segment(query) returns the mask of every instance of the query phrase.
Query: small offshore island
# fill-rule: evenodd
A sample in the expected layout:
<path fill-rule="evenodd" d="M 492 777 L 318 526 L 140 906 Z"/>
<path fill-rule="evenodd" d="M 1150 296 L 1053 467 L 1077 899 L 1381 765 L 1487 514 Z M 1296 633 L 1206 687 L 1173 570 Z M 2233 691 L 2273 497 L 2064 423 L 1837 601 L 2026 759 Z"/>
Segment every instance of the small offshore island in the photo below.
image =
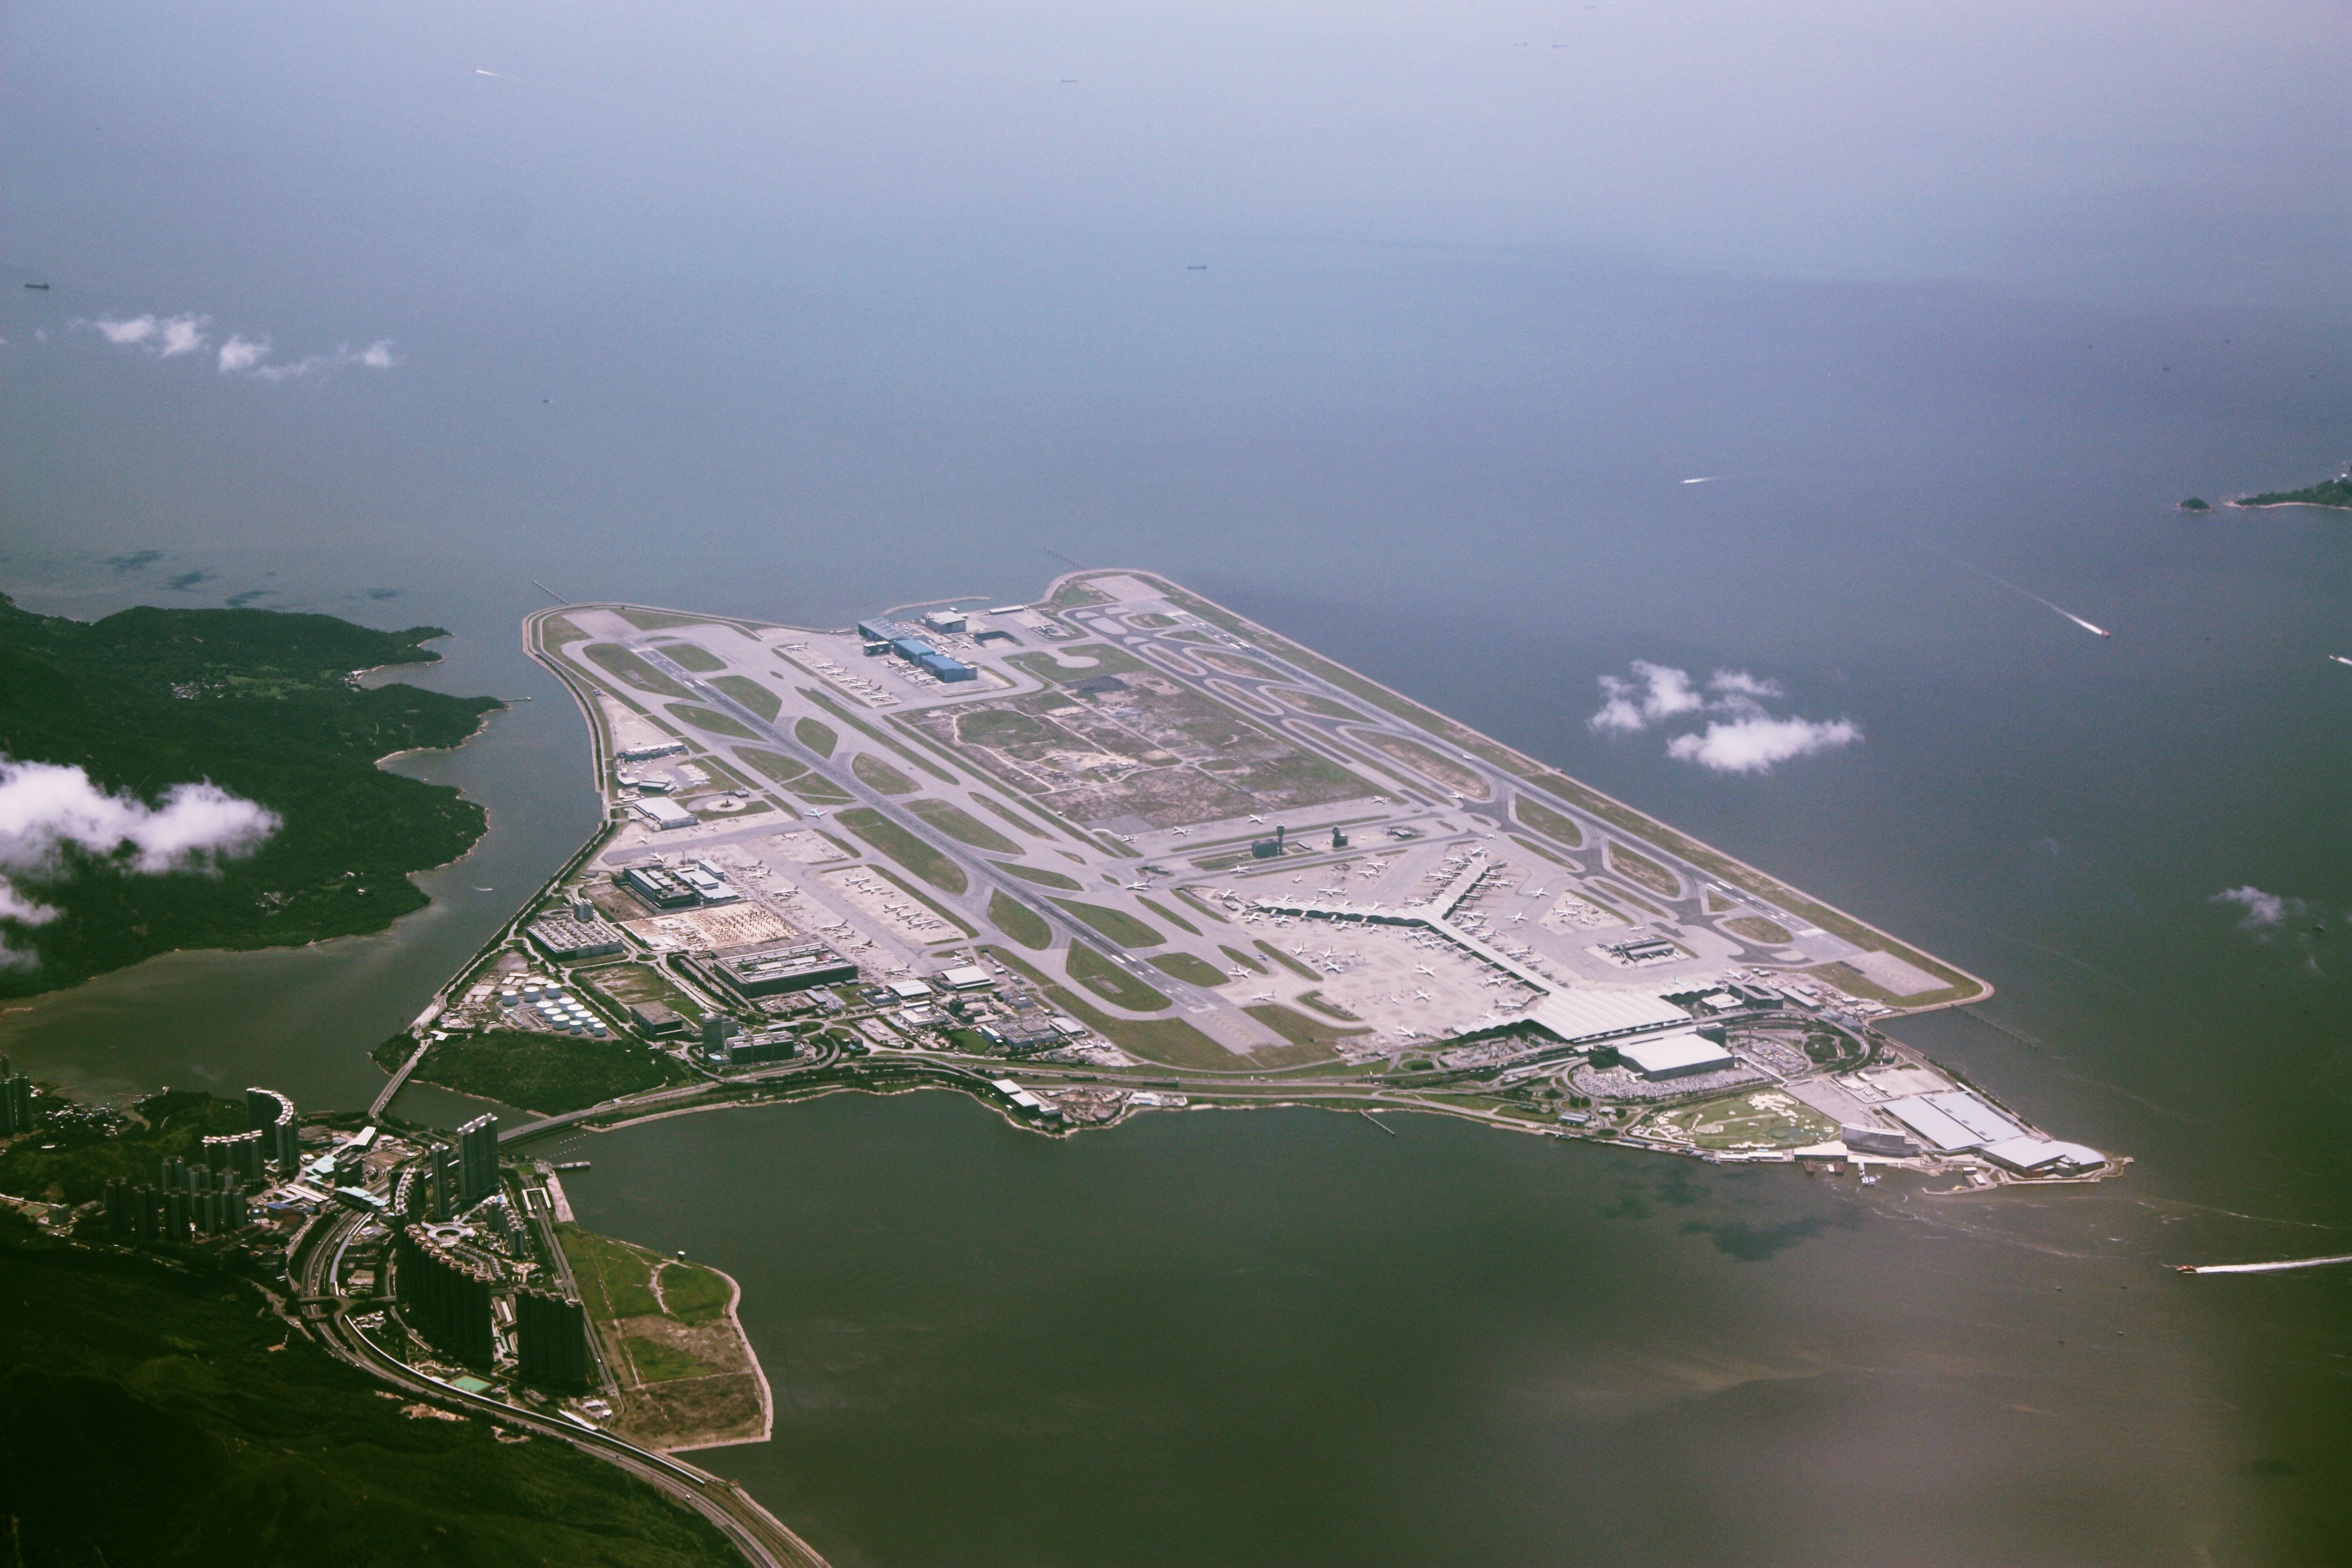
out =
<path fill-rule="evenodd" d="M 2233 508 L 2251 509 L 2287 506 L 2310 506 L 2338 510 L 2352 510 L 2352 468 L 2337 476 L 2297 490 L 2262 493 L 2238 499 L 2227 503 Z"/>
<path fill-rule="evenodd" d="M 960 1091 L 1040 1137 L 1064 1138 L 1154 1113 L 1279 1107 L 1444 1115 L 1505 1131 L 1881 1180 L 1890 1170 L 1945 1180 L 1944 1193 L 2104 1179 L 2129 1163 L 2056 1138 L 1877 1028 L 1886 1017 L 1980 1001 L 1989 984 L 1175 584 L 1139 571 L 1081 571 L 1056 580 L 1042 602 L 975 611 L 920 605 L 829 631 L 619 605 L 569 605 L 528 617 L 526 647 L 572 690 L 589 726 L 604 825 L 376 1058 L 391 1077 L 367 1111 L 303 1115 L 279 1094 L 155 1096 L 125 1114 L 52 1100 L 0 1064 L 0 1183 L 33 1237 L 128 1265 L 140 1253 L 250 1279 L 305 1354 L 393 1384 L 421 1425 L 487 1416 L 497 1447 L 550 1436 L 629 1472 L 610 1562 L 671 1561 L 621 1547 L 687 1530 L 761 1564 L 817 1564 L 817 1554 L 740 1489 L 668 1455 L 768 1436 L 772 1400 L 724 1273 L 586 1231 L 573 1222 L 558 1163 L 532 1142 L 676 1115 L 845 1092 Z M 407 1082 L 436 1083 L 524 1110 L 442 1133 L 392 1114 Z"/>

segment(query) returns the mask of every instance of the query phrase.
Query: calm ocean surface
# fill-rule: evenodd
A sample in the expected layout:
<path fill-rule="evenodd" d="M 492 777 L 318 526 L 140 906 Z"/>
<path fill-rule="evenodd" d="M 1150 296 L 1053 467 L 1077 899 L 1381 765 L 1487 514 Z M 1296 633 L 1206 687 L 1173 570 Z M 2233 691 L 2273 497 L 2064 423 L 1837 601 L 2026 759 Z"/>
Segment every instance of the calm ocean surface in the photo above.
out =
<path fill-rule="evenodd" d="M 1303 1112 L 1177 1116 L 1052 1144 L 938 1094 L 680 1119 L 575 1143 L 583 1219 L 733 1271 L 780 1406 L 772 1444 L 709 1454 L 841 1564 L 2289 1563 L 2352 1556 L 2352 1271 L 2186 1279 L 2163 1265 L 2352 1251 L 2352 518 L 2306 510 L 2183 515 L 2173 502 L 2316 480 L 2352 457 L 2344 16 L 2332 8 L 1733 6 L 653 8 L 79 5 L 11 7 L 0 121 L 0 588 L 44 612 L 247 601 L 456 631 L 431 684 L 520 700 L 464 750 L 395 762 L 484 800 L 493 831 L 468 860 L 422 878 L 436 903 L 383 936 L 285 953 L 174 955 L 0 1015 L 0 1051 L 91 1091 L 275 1082 L 310 1104 L 364 1103 L 381 1079 L 364 1058 L 579 840 L 593 818 L 576 713 L 515 642 L 535 587 L 821 624 L 929 597 L 1024 598 L 1069 561 L 1161 570 L 1994 981 L 1986 1013 L 2040 1046 L 1946 1015 L 1897 1028 L 2053 1131 L 2136 1161 L 2107 1185 L 1961 1200 L 1479 1133 Z M 1662 733 L 1596 735 L 1597 679 L 1638 659 L 1778 679 L 1787 713 L 1858 722 L 1861 742 L 1743 775 L 1669 760 Z M 2115 630 L 2099 641 L 1985 572 Z M 2248 929 L 2238 888 L 2278 897 L 2280 920 Z M 205 346 L 160 354 L 173 316 Z"/>

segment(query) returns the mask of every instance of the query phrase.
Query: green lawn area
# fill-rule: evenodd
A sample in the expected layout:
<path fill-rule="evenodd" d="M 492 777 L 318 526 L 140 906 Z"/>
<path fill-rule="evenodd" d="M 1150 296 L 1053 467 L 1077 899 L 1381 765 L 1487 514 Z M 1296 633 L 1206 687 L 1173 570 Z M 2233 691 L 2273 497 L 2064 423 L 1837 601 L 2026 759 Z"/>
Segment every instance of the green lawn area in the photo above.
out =
<path fill-rule="evenodd" d="M 622 1342 L 641 1384 L 716 1374 L 719 1370 L 701 1362 L 684 1352 L 643 1336 L 626 1335 Z"/>
<path fill-rule="evenodd" d="M 919 786 L 892 766 L 869 753 L 860 752 L 851 758 L 850 766 L 853 774 L 871 788 L 891 795 L 902 795 L 913 792 Z"/>
<path fill-rule="evenodd" d="M 956 777 L 919 752 L 865 721 L 825 693 L 816 689 L 801 688 L 802 694 L 849 729 L 866 736 L 908 763 L 946 784 L 956 784 Z"/>
<path fill-rule="evenodd" d="M 1051 930 L 1045 919 L 1033 910 L 999 889 L 992 894 L 988 911 L 991 921 L 1008 937 L 1033 950 L 1043 951 L 1051 944 Z"/>
<path fill-rule="evenodd" d="M 1121 675 L 1147 670 L 1149 666 L 1110 644 L 1086 644 L 1055 650 L 1010 656 L 1005 662 L 1049 683 L 1069 684 L 1107 675 Z M 1072 659 L 1086 658 L 1097 661 L 1092 665 L 1075 668 L 1064 668 L 1055 653 Z"/>
<path fill-rule="evenodd" d="M 1331 699 L 1294 688 L 1276 686 L 1268 689 L 1283 702 L 1301 711 L 1318 716 L 1344 720 L 1363 720 L 1370 717 L 1359 710 Z"/>
<path fill-rule="evenodd" d="M 1003 805 L 985 795 L 976 795 L 971 798 L 1021 831 L 1044 839 L 1057 837 L 1051 829 L 1025 818 Z"/>
<path fill-rule="evenodd" d="M 1680 879 L 1668 868 L 1612 840 L 1607 847 L 1606 860 L 1612 870 L 1664 897 L 1673 898 L 1680 894 Z"/>
<path fill-rule="evenodd" d="M 1136 948 L 1159 945 L 1166 940 L 1159 931 L 1134 917 L 1118 910 L 1072 900 L 1054 900 L 1057 905 L 1122 947 Z"/>
<path fill-rule="evenodd" d="M 1521 795 L 1514 799 L 1512 813 L 1524 826 L 1566 847 L 1578 848 L 1584 843 L 1581 828 L 1571 817 Z"/>
<path fill-rule="evenodd" d="M 455 1035 L 432 1046 L 414 1075 L 418 1080 L 547 1114 L 562 1113 L 674 1081 L 682 1072 L 667 1056 L 628 1040 L 496 1029 L 478 1035 Z"/>
<path fill-rule="evenodd" d="M 645 1252 L 566 1222 L 557 1226 L 559 1240 L 590 1314 L 602 1321 L 656 1314 L 662 1309 L 651 1288 L 651 1266 Z"/>
<path fill-rule="evenodd" d="M 926 881 L 951 894 L 961 894 L 969 885 L 965 872 L 947 857 L 872 807 L 857 807 L 837 813 L 835 820 L 879 851 Z"/>
<path fill-rule="evenodd" d="M 1071 891 L 1081 890 L 1082 885 L 1076 879 L 1055 870 L 1034 868 L 1010 862 L 998 862 L 999 867 L 1011 875 L 1039 885 Z"/>
<path fill-rule="evenodd" d="M 1153 966 L 1180 980 L 1202 987 L 1213 988 L 1226 984 L 1231 977 L 1206 961 L 1191 953 L 1178 952 L 1154 955 L 1149 961 Z"/>
<path fill-rule="evenodd" d="M 659 1295 L 667 1314 L 684 1323 L 698 1323 L 722 1316 L 734 1294 L 726 1279 L 715 1270 L 683 1261 L 665 1263 L 658 1277 Z"/>
<path fill-rule="evenodd" d="M 1823 1142 L 1837 1136 L 1837 1123 L 1780 1089 L 1769 1089 L 1654 1112 L 1636 1123 L 1636 1130 L 1660 1133 L 1675 1142 L 1688 1142 L 1702 1149 L 1725 1150 L 1795 1148 Z"/>
<path fill-rule="evenodd" d="M 838 741 L 837 732 L 829 726 L 813 718 L 803 717 L 796 722 L 793 731 L 796 739 L 822 757 L 831 758 Z"/>
<path fill-rule="evenodd" d="M 908 803 L 908 811 L 945 834 L 972 847 L 996 854 L 1013 855 L 1022 852 L 1019 846 L 950 802 L 933 799 L 923 799 Z"/>
<path fill-rule="evenodd" d="M 752 731 L 730 716 L 694 704 L 672 703 L 667 705 L 669 712 L 682 721 L 709 732 L 745 740 L 757 738 Z"/>
<path fill-rule="evenodd" d="M 1327 1042 L 1338 1036 L 1350 1032 L 1314 1019 L 1280 1005 L 1260 1004 L 1246 1006 L 1244 1010 L 1249 1016 L 1270 1027 L 1294 1047 L 1309 1047 Z M 1302 1059 L 1318 1059 L 1310 1056 Z"/>
<path fill-rule="evenodd" d="M 1765 917 L 1752 915 L 1727 920 L 1723 922 L 1724 929 L 1731 933 L 1768 945 L 1785 945 L 1792 940 L 1791 933 L 1780 924 Z"/>
<path fill-rule="evenodd" d="M 1033 981 L 1055 1007 L 1136 1056 L 1164 1066 L 1218 1071 L 1233 1071 L 1252 1060 L 1229 1051 L 1203 1033 L 1180 1018 L 1135 1020 L 1113 1017 L 1096 1009 L 1076 993 L 1058 984 L 1007 950 L 992 945 L 982 950 L 1009 968 Z"/>
<path fill-rule="evenodd" d="M 1169 998 L 1084 943 L 1072 942 L 1066 963 L 1071 977 L 1118 1005 L 1138 1012 L 1159 1011 L 1171 1005 Z"/>
<path fill-rule="evenodd" d="M 754 679 L 740 675 L 730 674 L 718 676 L 709 682 L 711 686 L 740 703 L 764 720 L 773 721 L 781 712 L 781 699 L 778 694 Z"/>
<path fill-rule="evenodd" d="M 616 644 L 591 644 L 582 650 L 585 657 L 628 685 L 639 690 L 665 697 L 686 698 L 688 692 L 629 650 Z"/>
<path fill-rule="evenodd" d="M 678 627 L 711 625 L 712 617 L 645 609 L 625 608 L 616 613 L 640 630 L 656 631 Z"/>
<path fill-rule="evenodd" d="M 1297 999 L 1301 1005 L 1313 1009 L 1317 1012 L 1344 1022 L 1360 1022 L 1360 1018 L 1327 997 L 1318 990 L 1301 994 Z"/>
<path fill-rule="evenodd" d="M 1221 945 L 1220 951 L 1239 966 L 1248 971 L 1260 974 L 1266 973 L 1265 964 L 1257 959 L 1230 945 Z"/>
<path fill-rule="evenodd" d="M 1197 936 L 1201 934 L 1199 928 L 1160 903 L 1149 898 L 1139 896 L 1137 902 L 1156 916 L 1189 934 Z"/>
<path fill-rule="evenodd" d="M 682 668 L 699 673 L 709 673 L 724 669 L 727 662 L 691 641 L 676 641 L 656 645 L 654 649 Z"/>
<path fill-rule="evenodd" d="M 908 896 L 922 905 L 954 931 L 961 932 L 966 938 L 976 934 L 970 924 L 917 889 L 906 879 L 881 864 L 869 862 L 870 868 Z M 928 940 L 934 942 L 953 940 L 950 938 L 935 936 Z"/>

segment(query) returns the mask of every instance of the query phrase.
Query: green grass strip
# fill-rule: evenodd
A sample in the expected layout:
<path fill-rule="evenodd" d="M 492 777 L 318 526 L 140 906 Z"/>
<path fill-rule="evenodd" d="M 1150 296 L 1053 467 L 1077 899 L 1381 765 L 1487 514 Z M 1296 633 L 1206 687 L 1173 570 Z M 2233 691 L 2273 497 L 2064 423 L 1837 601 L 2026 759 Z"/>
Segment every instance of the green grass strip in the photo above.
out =
<path fill-rule="evenodd" d="M 835 820 L 877 850 L 926 881 L 951 894 L 961 894 L 970 885 L 964 870 L 947 857 L 872 807 L 856 807 L 836 813 Z"/>
<path fill-rule="evenodd" d="M 1076 900 L 1057 899 L 1051 901 L 1122 947 L 1136 948 L 1160 945 L 1166 940 L 1158 931 L 1123 911 Z"/>
<path fill-rule="evenodd" d="M 1087 944 L 1073 942 L 1065 962 L 1071 977 L 1118 1005 L 1138 1012 L 1160 1011 L 1172 1005 L 1170 999 Z"/>

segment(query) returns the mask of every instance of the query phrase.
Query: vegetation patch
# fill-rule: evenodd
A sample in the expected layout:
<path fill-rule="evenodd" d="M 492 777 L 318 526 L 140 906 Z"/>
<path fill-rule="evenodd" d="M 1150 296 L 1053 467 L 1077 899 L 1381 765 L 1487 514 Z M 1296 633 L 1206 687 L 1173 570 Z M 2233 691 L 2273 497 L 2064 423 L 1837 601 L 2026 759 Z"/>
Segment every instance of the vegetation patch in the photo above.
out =
<path fill-rule="evenodd" d="M 726 661 L 691 641 L 675 641 L 656 645 L 656 651 L 682 668 L 699 673 L 716 672 L 726 668 Z"/>
<path fill-rule="evenodd" d="M 688 690 L 647 663 L 635 653 L 615 643 L 591 644 L 583 650 L 585 657 L 622 681 L 638 690 L 664 697 L 686 698 L 691 695 Z"/>
<path fill-rule="evenodd" d="M 590 1314 L 602 1321 L 656 1315 L 663 1310 L 652 1286 L 652 1265 L 646 1252 L 569 1223 L 558 1225 L 559 1240 Z"/>
<path fill-rule="evenodd" d="M 1318 1012 L 1345 1022 L 1360 1022 L 1360 1016 L 1351 1013 L 1328 998 L 1318 990 L 1301 994 L 1297 999 L 1301 1005 L 1311 1008 Z"/>
<path fill-rule="evenodd" d="M 914 782 L 882 760 L 868 753 L 859 752 L 851 757 L 850 767 L 853 774 L 871 788 L 890 795 L 909 794 L 919 787 Z"/>
<path fill-rule="evenodd" d="M 1137 948 L 1159 945 L 1166 940 L 1160 933 L 1144 922 L 1118 910 L 1076 900 L 1056 899 L 1051 901 L 1122 947 Z"/>
<path fill-rule="evenodd" d="M 1228 984 L 1231 977 L 1208 962 L 1191 953 L 1178 952 L 1154 955 L 1149 961 L 1151 964 L 1175 978 L 1198 986 L 1213 989 Z"/>
<path fill-rule="evenodd" d="M 2243 498 L 2231 504 L 2243 508 L 2291 505 L 2306 505 L 2339 509 L 2352 509 L 2352 472 L 2300 489 L 2277 492 L 2266 492 Z"/>
<path fill-rule="evenodd" d="M 1269 681 L 1280 679 L 1279 672 L 1261 663 L 1231 653 L 1203 649 L 1193 656 L 1202 663 L 1230 675 Z"/>
<path fill-rule="evenodd" d="M 634 1478 L 558 1440 L 499 1443 L 486 1420 L 412 1420 L 379 1380 L 341 1363 L 265 1310 L 251 1289 L 222 1274 L 164 1268 L 147 1259 L 87 1251 L 36 1236 L 12 1214 L 0 1217 L 0 1338 L 13 1369 L 0 1376 L 0 1454 L 6 1455 L 10 1562 L 29 1564 L 435 1564 L 521 1568 L 552 1563 L 593 1568 L 716 1568 L 742 1562 L 720 1531 Z M 124 1491 L 125 1464 L 138 1466 L 136 1488 Z"/>
<path fill-rule="evenodd" d="M 1045 919 L 1034 910 L 1000 889 L 992 894 L 988 913 L 991 922 L 1008 937 L 1034 951 L 1045 951 L 1051 944 L 1051 930 Z"/>
<path fill-rule="evenodd" d="M 1138 897 L 1138 903 L 1156 916 L 1191 935 L 1201 935 L 1200 929 L 1155 900 L 1145 897 Z"/>
<path fill-rule="evenodd" d="M 1512 813 L 1521 824 L 1563 847 L 1572 849 L 1580 847 L 1584 841 L 1581 828 L 1574 819 L 1539 802 L 1523 795 L 1514 798 Z"/>
<path fill-rule="evenodd" d="M 1710 1150 L 1735 1151 L 1794 1148 L 1822 1142 L 1837 1135 L 1837 1123 L 1780 1089 L 1769 1089 L 1654 1112 L 1636 1124 L 1639 1130 L 1654 1137 Z"/>
<path fill-rule="evenodd" d="M 972 798 L 1017 829 L 1041 838 L 1049 838 L 1056 836 L 1051 829 L 1030 821 L 1005 805 L 983 795 L 974 795 Z"/>
<path fill-rule="evenodd" d="M 667 705 L 667 710 L 682 721 L 709 732 L 744 740 L 757 739 L 753 731 L 732 717 L 695 704 L 672 703 Z"/>
<path fill-rule="evenodd" d="M 1343 720 L 1366 720 L 1369 716 L 1349 706 L 1321 695 L 1286 686 L 1273 686 L 1263 689 L 1286 705 L 1299 711 L 1318 716 Z"/>
<path fill-rule="evenodd" d="M 559 614 L 545 616 L 539 623 L 539 639 L 543 646 L 553 648 L 560 648 L 570 642 L 586 640 L 590 635 L 565 616 Z"/>
<path fill-rule="evenodd" d="M 1668 868 L 1612 840 L 1606 847 L 1606 861 L 1611 870 L 1664 897 L 1672 898 L 1679 896 L 1681 889 L 1679 879 Z"/>
<path fill-rule="evenodd" d="M 1468 798 L 1486 799 L 1491 792 L 1485 779 L 1474 771 L 1414 741 L 1380 731 L 1352 729 L 1346 731 L 1354 743 L 1376 751 L 1454 792 Z"/>
<path fill-rule="evenodd" d="M 930 826 L 965 844 L 994 854 L 1013 855 L 1021 852 L 1020 847 L 947 800 L 925 799 L 909 803 L 907 809 Z"/>
<path fill-rule="evenodd" d="M 1090 1005 L 1081 995 L 1054 982 L 1007 950 L 992 946 L 982 950 L 1010 969 L 1029 978 L 1054 1006 L 1124 1049 L 1150 1061 L 1171 1067 L 1228 1071 L 1250 1058 L 1236 1055 L 1181 1019 L 1130 1019 L 1113 1017 Z"/>
<path fill-rule="evenodd" d="M 41 1117 L 40 1138 L 16 1138 L 0 1154 L 0 1192 L 39 1201 L 78 1204 L 101 1197 L 106 1180 L 116 1177 L 153 1184 L 161 1161 L 175 1157 L 197 1162 L 203 1137 L 245 1131 L 243 1104 L 193 1090 L 165 1090 L 136 1102 L 131 1118 L 120 1121 L 101 1116 L 50 1116 L 44 1112 L 71 1108 L 72 1103 L 37 1096 L 34 1110 Z"/>
<path fill-rule="evenodd" d="M 928 882 L 951 894 L 961 894 L 970 886 L 964 870 L 947 857 L 872 807 L 857 807 L 839 812 L 835 819 L 877 850 Z"/>
<path fill-rule="evenodd" d="M 621 1341 L 639 1383 L 647 1384 L 714 1375 L 720 1370 L 698 1360 L 690 1354 L 672 1345 L 641 1335 L 625 1335 Z"/>
<path fill-rule="evenodd" d="M 11 928 L 9 943 L 33 959 L 0 967 L 0 996 L 25 995 L 68 985 L 169 950 L 292 946 L 382 929 L 428 902 L 408 874 L 458 859 L 481 837 L 486 816 L 455 789 L 383 771 L 376 762 L 392 752 L 457 746 L 500 704 L 491 698 L 459 698 L 404 684 L 354 687 L 352 670 L 436 661 L 423 643 L 447 634 L 429 626 L 386 633 L 323 616 L 250 609 L 131 609 L 93 623 L 27 614 L 0 595 L 0 748 L 13 760 L 81 768 L 96 788 L 156 805 L 172 786 L 206 782 L 276 814 L 279 826 L 246 855 L 160 875 L 134 874 L 118 858 L 69 847 L 59 859 L 9 873 L 20 895 L 59 911 L 56 918 Z"/>
<path fill-rule="evenodd" d="M 1263 939 L 1256 939 L 1255 945 L 1277 963 L 1302 978 L 1318 982 L 1323 977 L 1315 970 Z"/>
<path fill-rule="evenodd" d="M 1160 1011 L 1171 1005 L 1170 999 L 1085 943 L 1073 942 L 1065 963 L 1071 977 L 1118 1005 L 1138 1012 Z"/>
<path fill-rule="evenodd" d="M 1907 1008 L 1919 1007 L 1964 998 L 1973 991 L 1973 987 L 1947 986 L 1926 992 L 1905 994 L 1894 993 L 1845 963 L 1832 963 L 1801 971 L 1854 996 Z"/>
<path fill-rule="evenodd" d="M 564 1034 L 497 1030 L 470 1035 L 454 1035 L 431 1046 L 413 1076 L 415 1079 L 544 1114 L 561 1114 L 679 1080 L 686 1073 L 670 1057 L 633 1041 Z"/>
<path fill-rule="evenodd" d="M 1011 656 L 1004 661 L 1050 684 L 1066 685 L 1108 675 L 1118 675 L 1144 671 L 1150 667 L 1122 649 L 1108 643 L 1090 643 L 1055 650 Z M 1067 668 L 1060 661 L 1064 658 L 1071 660 L 1087 659 L 1095 662 L 1077 668 Z"/>
<path fill-rule="evenodd" d="M 1785 945 L 1792 941 L 1791 933 L 1777 922 L 1762 916 L 1744 916 L 1722 921 L 1725 931 L 1756 942 L 1775 946 Z"/>
<path fill-rule="evenodd" d="M 640 608 L 620 608 L 615 613 L 642 631 L 656 631 L 681 627 L 712 625 L 712 617 Z"/>
<path fill-rule="evenodd" d="M 1265 966 L 1255 958 L 1230 945 L 1220 945 L 1220 952 L 1237 965 L 1250 972 L 1260 974 L 1266 973 Z"/>
<path fill-rule="evenodd" d="M 1536 840 L 1511 834 L 1511 841 L 1541 858 L 1553 864 L 1569 868 L 1574 868 L 1562 856 Z"/>
<path fill-rule="evenodd" d="M 1244 1010 L 1249 1016 L 1272 1029 L 1290 1044 L 1296 1046 L 1321 1045 L 1340 1035 L 1365 1032 L 1340 1030 L 1279 1005 L 1259 1004 L 1248 1005 Z"/>
<path fill-rule="evenodd" d="M 1080 890 L 1082 886 L 1076 879 L 1054 870 L 1034 868 L 1010 862 L 996 862 L 1000 868 L 1015 877 L 1044 886 L 1072 891 Z"/>
<path fill-rule="evenodd" d="M 797 721 L 793 731 L 795 738 L 821 757 L 831 758 L 838 741 L 838 734 L 833 728 L 813 718 L 803 717 Z"/>
<path fill-rule="evenodd" d="M 742 675 L 729 674 L 715 677 L 709 684 L 766 721 L 773 722 L 781 712 L 781 698 L 775 691 L 753 679 Z"/>

